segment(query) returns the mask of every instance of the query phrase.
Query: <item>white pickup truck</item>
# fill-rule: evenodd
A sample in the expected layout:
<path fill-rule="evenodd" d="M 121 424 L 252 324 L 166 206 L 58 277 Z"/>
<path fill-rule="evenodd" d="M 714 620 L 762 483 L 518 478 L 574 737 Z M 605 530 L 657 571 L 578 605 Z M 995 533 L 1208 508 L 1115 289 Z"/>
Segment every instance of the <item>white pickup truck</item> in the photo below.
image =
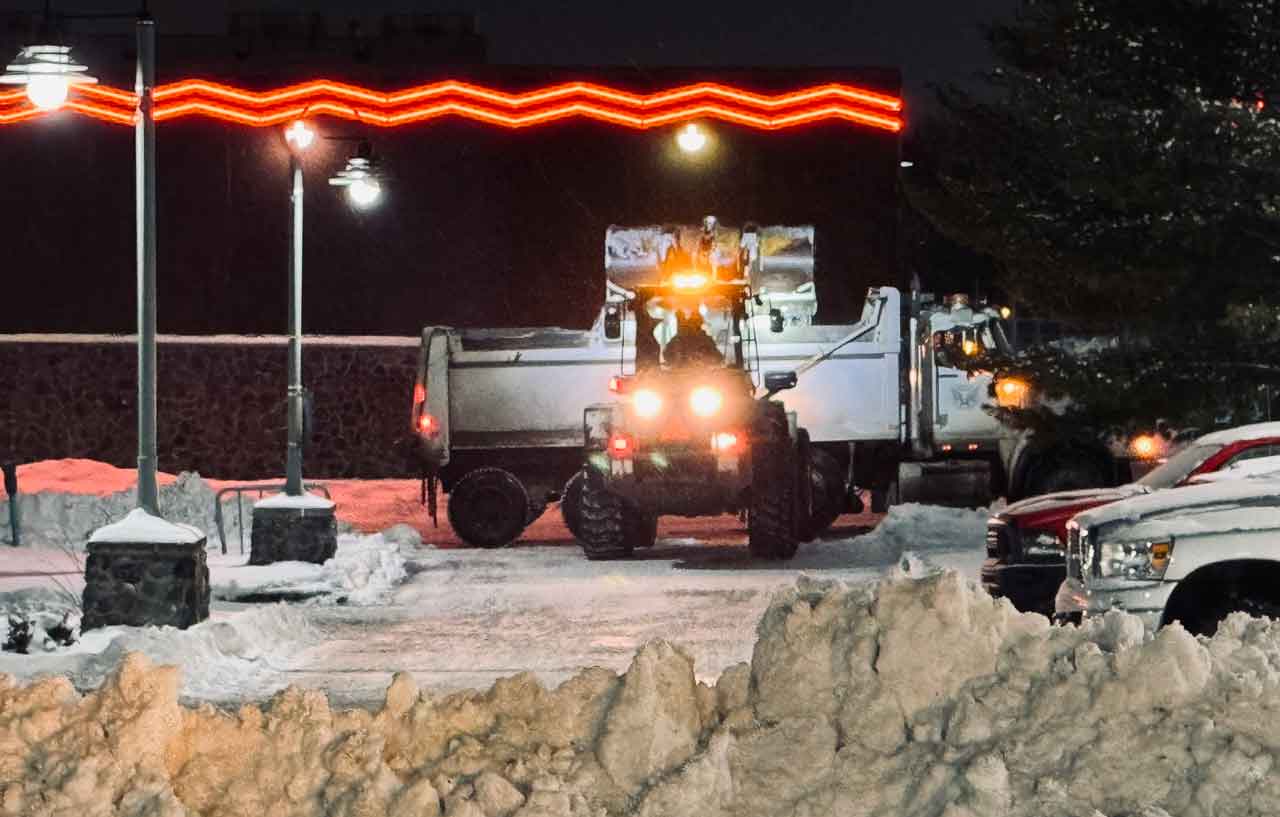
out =
<path fill-rule="evenodd" d="M 995 311 L 976 308 L 960 295 L 939 304 L 926 296 L 906 298 L 896 287 L 871 288 L 857 324 L 815 325 L 818 300 L 813 281 L 815 235 L 811 227 L 725 227 L 710 219 L 699 226 L 612 228 L 607 231 L 602 309 L 590 330 L 424 328 L 410 419 L 433 500 L 437 483 L 449 492 L 448 517 L 459 536 L 475 546 L 507 545 L 554 500 L 561 498 L 566 520 L 576 531 L 576 493 L 569 481 L 583 466 L 584 409 L 610 399 L 613 378 L 634 374 L 637 329 L 621 303 L 634 297 L 631 287 L 650 282 L 661 267 L 670 268 L 670 253 L 701 253 L 748 269 L 757 311 L 739 326 L 719 325 L 709 317 L 706 331 L 716 340 L 742 340 L 749 350 L 748 368 L 759 387 L 764 371 L 794 370 L 800 379 L 785 401 L 812 438 L 816 495 L 825 499 L 820 527 L 841 512 L 861 508 L 860 489 L 868 489 L 875 509 L 893 501 L 930 501 L 981 505 L 994 493 L 1028 494 L 1047 486 L 1064 489 L 1111 481 L 1109 454 L 1086 441 L 1036 440 L 1003 427 L 983 407 L 992 401 L 991 376 L 967 373 L 953 364 L 957 357 L 1006 343 Z M 1000 399 L 1029 400 L 1027 384 L 1012 382 L 996 390 Z M 1082 473 L 1096 478 L 1075 487 L 1070 479 Z"/>
<path fill-rule="evenodd" d="M 1139 615 L 1149 631 L 1177 620 L 1192 633 L 1212 635 L 1223 618 L 1237 611 L 1259 616 L 1280 617 L 1280 456 L 1272 455 L 1242 461 L 1239 465 L 1197 478 L 1199 484 L 1135 497 L 1081 513 L 1068 522 L 1067 571 L 1054 603 L 1057 619 L 1075 621 L 1116 609 Z"/>

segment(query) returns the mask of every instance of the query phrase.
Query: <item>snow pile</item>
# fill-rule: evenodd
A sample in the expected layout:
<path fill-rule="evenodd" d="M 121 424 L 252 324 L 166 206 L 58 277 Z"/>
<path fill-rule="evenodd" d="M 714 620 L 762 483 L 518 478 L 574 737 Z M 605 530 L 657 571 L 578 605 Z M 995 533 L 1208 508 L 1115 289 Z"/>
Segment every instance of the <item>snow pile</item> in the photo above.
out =
<path fill-rule="evenodd" d="M 1019 614 L 952 573 L 849 587 L 803 581 L 776 599 L 761 621 L 752 663 L 730 667 L 712 687 L 696 682 L 692 660 L 679 648 L 659 640 L 640 649 L 625 675 L 589 668 L 551 691 L 526 674 L 504 679 L 488 690 L 436 697 L 420 692 L 408 676 L 396 676 L 379 711 L 333 711 L 322 694 L 290 688 L 265 708 L 245 706 L 234 712 L 181 707 L 178 673 L 131 655 L 99 691 L 80 697 L 63 678 L 22 687 L 0 680 L 0 813 L 66 812 L 130 814 L 439 815 L 454 817 L 597 817 L 604 815 L 739 817 L 786 814 L 975 817 L 979 815 L 1219 815 L 1280 813 L 1280 776 L 1271 773 L 1280 730 L 1280 624 L 1235 617 L 1212 640 L 1198 641 L 1174 625 L 1147 639 L 1138 620 L 1116 612 L 1083 628 L 1051 628 L 1042 617 Z"/>
<path fill-rule="evenodd" d="M 229 601 L 298 600 L 314 598 L 354 605 L 372 605 L 386 602 L 396 587 L 407 578 L 405 560 L 400 553 L 400 540 L 404 540 L 404 532 L 397 526 L 381 534 L 367 535 L 341 534 L 335 556 L 321 565 L 303 562 L 282 562 L 264 566 L 241 565 L 228 566 L 216 561 L 211 567 L 211 588 L 213 598 Z"/>
<path fill-rule="evenodd" d="M 60 546 L 83 549 L 94 530 L 123 519 L 136 507 L 136 487 L 103 496 L 55 491 L 18 494 L 21 531 L 24 545 Z M 205 533 L 211 546 L 219 543 L 214 512 L 215 491 L 196 472 L 183 472 L 172 483 L 159 485 L 160 514 L 169 522 L 190 525 Z M 238 546 L 240 529 L 234 494 L 223 503 L 224 522 L 229 542 Z M 243 516 L 246 529 L 250 526 L 252 506 L 257 497 L 251 493 L 243 497 Z M 6 544 L 10 535 L 7 527 L 9 497 L 0 498 L 0 514 Z"/>
<path fill-rule="evenodd" d="M 972 547 L 985 541 L 986 529 L 991 513 L 986 509 L 963 509 L 910 503 L 890 507 L 887 514 L 873 531 L 857 539 L 857 546 L 864 552 L 878 554 L 884 562 L 897 561 L 905 551 L 947 550 Z"/>
<path fill-rule="evenodd" d="M 78 637 L 81 614 L 79 596 L 71 591 L 53 587 L 34 587 L 0 594 L 0 650 L 15 650 L 23 646 L 28 653 L 48 652 L 62 648 Z M 25 628 L 27 638 L 22 638 L 15 630 Z M 18 645 L 23 640 L 26 645 Z"/>
<path fill-rule="evenodd" d="M 989 509 L 968 509 L 908 503 L 891 506 L 875 528 L 856 536 L 835 538 L 825 535 L 802 546 L 790 566 L 800 570 L 823 570 L 860 567 L 875 568 L 896 564 L 898 573 L 917 577 L 936 570 L 931 555 L 984 554 L 987 523 L 993 511 Z M 980 563 L 980 558 L 972 565 L 975 572 Z M 959 568 L 952 558 L 950 567 Z"/>
<path fill-rule="evenodd" d="M 177 691 L 185 698 L 207 701 L 235 701 L 247 695 L 263 696 L 283 688 L 281 657 L 321 639 L 302 611 L 278 604 L 246 611 L 221 621 L 212 619 L 185 630 L 168 627 L 110 627 L 88 631 L 75 644 L 47 653 L 33 651 L 29 656 L 0 652 L 0 673 L 27 679 L 57 675 L 57 683 L 71 682 L 78 690 L 99 687 L 134 652 L 163 664 L 181 664 L 186 672 Z M 0 747 L 4 742 L 4 716 L 0 714 Z M 5 783 L 0 779 L 0 793 L 4 793 Z M 7 750 L 0 748 L 0 758 Z"/>

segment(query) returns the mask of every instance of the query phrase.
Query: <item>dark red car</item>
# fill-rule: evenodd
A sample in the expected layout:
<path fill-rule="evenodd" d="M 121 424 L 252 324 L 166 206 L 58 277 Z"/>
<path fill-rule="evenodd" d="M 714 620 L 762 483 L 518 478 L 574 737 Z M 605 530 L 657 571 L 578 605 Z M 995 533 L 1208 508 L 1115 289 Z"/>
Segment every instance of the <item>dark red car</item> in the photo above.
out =
<path fill-rule="evenodd" d="M 983 587 L 994 596 L 1008 598 L 1018 610 L 1053 614 L 1054 595 L 1065 576 L 1064 552 L 1068 519 L 1085 510 L 1139 494 L 1182 486 L 1198 476 L 1230 468 L 1246 460 L 1280 455 L 1280 421 L 1239 427 L 1202 436 L 1173 455 L 1137 481 L 1124 486 L 1053 493 L 1023 500 L 1006 507 L 989 521 L 986 542 L 987 557 L 980 572 Z"/>

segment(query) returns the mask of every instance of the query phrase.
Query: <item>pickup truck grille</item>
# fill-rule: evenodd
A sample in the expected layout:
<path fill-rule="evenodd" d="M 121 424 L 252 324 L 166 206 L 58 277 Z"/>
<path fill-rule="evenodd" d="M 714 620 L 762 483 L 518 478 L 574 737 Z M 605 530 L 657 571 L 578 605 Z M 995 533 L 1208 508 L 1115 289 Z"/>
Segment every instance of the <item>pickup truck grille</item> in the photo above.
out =
<path fill-rule="evenodd" d="M 986 537 L 986 557 L 1003 562 L 1015 561 L 1015 539 L 1016 531 L 1006 522 L 993 518 L 988 525 Z"/>

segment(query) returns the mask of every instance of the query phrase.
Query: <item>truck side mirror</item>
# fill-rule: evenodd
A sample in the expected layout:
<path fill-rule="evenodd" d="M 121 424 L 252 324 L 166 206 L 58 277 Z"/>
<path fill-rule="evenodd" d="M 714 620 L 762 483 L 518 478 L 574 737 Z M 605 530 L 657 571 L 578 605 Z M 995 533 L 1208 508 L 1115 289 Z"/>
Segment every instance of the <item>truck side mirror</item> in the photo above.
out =
<path fill-rule="evenodd" d="M 793 371 L 774 371 L 765 373 L 764 380 L 767 396 L 771 396 L 776 393 L 794 388 L 797 384 L 798 380 L 797 374 Z"/>
<path fill-rule="evenodd" d="M 769 311 L 770 329 L 771 333 L 779 333 L 783 332 L 785 327 L 784 318 L 781 310 L 777 308 L 771 308 Z"/>
<path fill-rule="evenodd" d="M 622 336 L 622 311 L 620 307 L 616 305 L 606 305 L 603 324 L 604 334 L 605 338 L 609 340 L 619 340 Z"/>

